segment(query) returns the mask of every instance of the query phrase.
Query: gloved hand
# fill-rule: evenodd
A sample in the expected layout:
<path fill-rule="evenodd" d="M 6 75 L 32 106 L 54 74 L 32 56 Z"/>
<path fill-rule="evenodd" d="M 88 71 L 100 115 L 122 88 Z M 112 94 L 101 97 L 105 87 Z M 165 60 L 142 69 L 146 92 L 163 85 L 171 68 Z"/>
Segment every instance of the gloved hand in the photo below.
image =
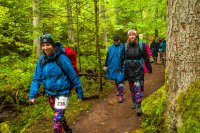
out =
<path fill-rule="evenodd" d="M 107 71 L 108 67 L 104 66 L 103 69 L 105 71 Z"/>

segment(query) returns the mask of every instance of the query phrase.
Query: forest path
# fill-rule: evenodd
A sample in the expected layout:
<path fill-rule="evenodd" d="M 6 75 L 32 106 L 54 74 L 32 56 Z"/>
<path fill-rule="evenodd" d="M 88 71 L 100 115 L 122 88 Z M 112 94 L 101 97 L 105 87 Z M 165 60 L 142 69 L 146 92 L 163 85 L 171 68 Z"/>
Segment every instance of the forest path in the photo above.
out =
<path fill-rule="evenodd" d="M 132 105 L 131 98 L 129 91 L 128 84 L 129 83 L 125 82 L 125 87 L 124 102 L 122 103 L 118 103 L 117 98 L 115 91 L 114 84 L 113 87 L 113 93 L 107 96 L 105 99 L 94 104 L 89 110 L 85 111 L 77 117 L 76 123 L 73 125 L 69 125 L 73 128 L 73 133 L 129 133 L 133 130 L 138 129 L 140 128 L 141 122 L 143 116 L 137 116 L 135 111 L 136 110 L 131 108 Z M 159 63 L 157 64 L 152 64 L 153 69 L 153 73 L 151 74 L 145 74 L 144 92 L 144 96 L 143 98 L 147 97 L 162 86 L 164 83 L 164 71 L 165 67 Z"/>

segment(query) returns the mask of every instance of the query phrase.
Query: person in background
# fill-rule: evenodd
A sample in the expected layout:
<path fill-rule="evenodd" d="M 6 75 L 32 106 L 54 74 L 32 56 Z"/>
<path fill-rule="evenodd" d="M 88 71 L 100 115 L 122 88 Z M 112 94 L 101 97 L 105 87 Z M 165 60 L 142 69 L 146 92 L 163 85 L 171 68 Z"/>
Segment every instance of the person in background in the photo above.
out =
<path fill-rule="evenodd" d="M 129 88 L 131 93 L 133 105 L 134 105 L 133 108 L 136 108 L 136 113 L 139 117 L 142 114 L 141 105 L 143 93 L 144 77 L 144 73 L 143 62 L 145 61 L 148 71 L 148 73 L 152 73 L 152 69 L 147 52 L 144 45 L 140 44 L 143 43 L 139 41 L 139 36 L 138 38 L 136 30 L 132 29 L 128 31 L 127 36 L 128 34 L 128 38 L 127 42 L 122 50 L 121 54 L 121 58 L 120 67 L 122 72 L 124 69 L 124 80 L 128 80 L 129 84 Z"/>
<path fill-rule="evenodd" d="M 108 48 L 105 64 L 104 68 L 103 68 L 106 72 L 106 77 L 110 79 L 115 81 L 116 89 L 117 90 L 118 102 L 121 103 L 123 102 L 123 93 L 124 85 L 123 81 L 118 81 L 117 78 L 118 74 L 119 76 L 119 71 L 120 57 L 121 51 L 123 47 L 123 45 L 124 44 L 120 43 L 120 39 L 116 34 L 113 38 L 114 43 Z"/>
<path fill-rule="evenodd" d="M 139 34 L 139 39 L 145 47 L 146 50 L 149 58 L 150 59 L 152 55 L 150 49 L 149 44 L 146 43 L 143 38 L 144 38 L 143 35 L 144 34 Z M 146 64 L 144 61 L 144 73 L 148 73 L 148 70 L 146 66 Z"/>
<path fill-rule="evenodd" d="M 157 43 L 158 50 L 160 61 L 162 61 L 162 53 L 161 49 L 162 45 L 161 47 L 162 39 L 160 38 Z"/>
<path fill-rule="evenodd" d="M 64 116 L 65 109 L 67 108 L 68 98 L 70 97 L 71 89 L 70 91 L 71 85 L 71 81 L 75 87 L 76 91 L 78 95 L 78 99 L 82 100 L 84 96 L 82 88 L 81 82 L 72 65 L 69 59 L 64 53 L 64 51 L 61 45 L 59 46 L 54 43 L 54 41 L 51 35 L 49 34 L 45 34 L 41 36 L 40 37 L 40 43 L 43 53 L 39 59 L 36 66 L 33 78 L 30 89 L 29 97 L 29 101 L 34 103 L 35 101 L 36 95 L 41 84 L 43 84 L 45 92 L 51 107 L 54 113 L 54 133 L 61 133 L 63 128 L 66 133 L 70 133 L 73 131 L 72 130 L 67 123 L 67 122 Z M 59 60 L 64 70 L 67 74 L 67 75 L 64 73 L 58 65 L 56 61 L 57 60 Z M 58 99 L 62 100 L 64 101 L 58 101 L 60 100 Z"/>
<path fill-rule="evenodd" d="M 166 63 L 166 41 L 163 37 L 162 43 L 161 41 L 161 45 L 162 59 L 162 64 L 165 65 Z"/>
<path fill-rule="evenodd" d="M 159 50 L 158 46 L 155 40 L 154 39 L 151 43 L 150 48 L 152 54 L 153 60 L 154 58 L 154 63 L 157 63 L 158 52 Z"/>

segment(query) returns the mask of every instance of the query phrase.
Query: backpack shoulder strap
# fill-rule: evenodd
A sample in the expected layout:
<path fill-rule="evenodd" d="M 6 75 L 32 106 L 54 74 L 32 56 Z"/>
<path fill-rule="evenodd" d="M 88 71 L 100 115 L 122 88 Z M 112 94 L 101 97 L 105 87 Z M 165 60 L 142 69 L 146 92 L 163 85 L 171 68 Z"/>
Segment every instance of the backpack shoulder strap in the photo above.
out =
<path fill-rule="evenodd" d="M 126 55 L 128 51 L 128 43 L 125 43 L 125 47 L 124 51 L 125 49 L 124 53 L 125 61 L 126 59 Z"/>
<path fill-rule="evenodd" d="M 42 68 L 46 65 L 45 58 L 44 60 L 45 56 L 43 56 L 41 60 L 40 64 Z"/>
<path fill-rule="evenodd" d="M 59 59 L 60 55 L 59 54 L 56 58 L 56 63 L 61 69 L 63 73 L 67 76 L 68 76 L 63 67 L 62 66 L 62 65 Z"/>
<path fill-rule="evenodd" d="M 141 42 L 139 42 L 139 46 L 141 51 L 143 51 L 143 45 L 145 45 L 145 43 Z"/>

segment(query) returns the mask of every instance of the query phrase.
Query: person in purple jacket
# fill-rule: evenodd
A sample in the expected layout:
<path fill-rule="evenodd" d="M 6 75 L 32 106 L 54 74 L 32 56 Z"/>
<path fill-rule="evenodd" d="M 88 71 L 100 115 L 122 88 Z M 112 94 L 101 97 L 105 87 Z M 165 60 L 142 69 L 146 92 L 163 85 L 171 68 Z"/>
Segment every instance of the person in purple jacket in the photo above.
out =
<path fill-rule="evenodd" d="M 54 112 L 54 133 L 61 133 L 63 128 L 65 132 L 70 133 L 72 132 L 72 130 L 67 123 L 67 122 L 64 116 L 65 108 L 66 110 L 71 91 L 71 84 L 72 82 L 74 86 L 78 95 L 78 99 L 83 99 L 84 96 L 83 93 L 81 82 L 78 75 L 76 73 L 69 59 L 64 53 L 64 51 L 61 45 L 59 46 L 54 43 L 52 36 L 49 34 L 45 34 L 40 37 L 40 44 L 43 51 L 43 53 L 39 59 L 37 63 L 33 78 L 30 89 L 29 97 L 29 101 L 34 103 L 35 101 L 36 95 L 41 84 L 43 84 L 45 93 L 46 94 L 51 107 Z M 63 69 L 63 71 L 61 68 L 58 64 L 58 59 Z"/>

